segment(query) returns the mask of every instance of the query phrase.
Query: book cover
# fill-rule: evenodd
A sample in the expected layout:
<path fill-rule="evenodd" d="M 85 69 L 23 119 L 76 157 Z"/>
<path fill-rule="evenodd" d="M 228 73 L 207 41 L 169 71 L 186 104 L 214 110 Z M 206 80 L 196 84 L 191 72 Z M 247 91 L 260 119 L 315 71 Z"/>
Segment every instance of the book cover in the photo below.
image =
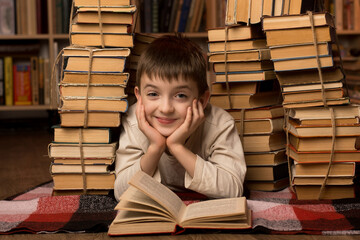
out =
<path fill-rule="evenodd" d="M 31 77 L 31 73 L 30 64 L 23 63 L 13 64 L 13 77 L 14 99 L 14 105 L 31 105 L 32 103 L 32 94 Z"/>

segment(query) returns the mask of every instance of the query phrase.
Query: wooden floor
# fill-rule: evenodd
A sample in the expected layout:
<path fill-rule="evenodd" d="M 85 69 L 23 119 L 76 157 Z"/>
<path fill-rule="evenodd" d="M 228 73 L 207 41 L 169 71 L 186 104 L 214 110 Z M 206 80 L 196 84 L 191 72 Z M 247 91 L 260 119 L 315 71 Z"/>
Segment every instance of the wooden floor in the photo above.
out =
<path fill-rule="evenodd" d="M 5 199 L 9 197 L 23 192 L 51 180 L 49 172 L 49 166 L 51 161 L 47 155 L 47 145 L 52 141 L 52 135 L 51 131 L 46 124 L 40 125 L 38 124 L 34 127 L 20 127 L 16 128 L 8 127 L 4 128 L 0 123 L 0 199 Z M 158 236 L 146 236 L 124 237 L 118 239 L 131 240 L 168 240 L 172 239 L 177 240 L 236 240 L 240 239 L 253 240 L 269 240 L 280 239 L 289 240 L 326 239 L 334 240 L 337 239 L 345 240 L 360 239 L 360 236 L 328 236 L 306 235 L 277 235 L 251 234 L 182 234 L 184 235 L 170 236 L 166 235 Z M 19 234 L 0 236 L 0 240 L 21 240 L 25 239 L 38 240 L 72 240 L 83 239 L 87 240 L 98 239 L 115 239 L 115 237 L 110 237 L 105 233 L 88 234 L 80 233 L 60 233 L 58 234 Z"/>

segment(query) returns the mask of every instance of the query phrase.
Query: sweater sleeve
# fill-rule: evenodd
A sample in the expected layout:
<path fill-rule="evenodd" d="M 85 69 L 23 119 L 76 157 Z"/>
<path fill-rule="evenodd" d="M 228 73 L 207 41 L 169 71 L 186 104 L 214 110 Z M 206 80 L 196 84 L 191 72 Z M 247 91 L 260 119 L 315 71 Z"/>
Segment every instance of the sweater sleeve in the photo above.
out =
<path fill-rule="evenodd" d="M 213 198 L 236 197 L 243 195 L 243 184 L 246 172 L 246 167 L 242 145 L 233 119 L 232 119 L 216 126 L 217 130 L 215 131 L 209 131 L 215 134 L 206 135 L 204 147 L 206 148 L 206 159 L 201 157 L 198 154 L 196 161 L 195 170 L 193 178 L 188 174 L 185 174 L 185 187 Z"/>
<path fill-rule="evenodd" d="M 127 117 L 123 119 L 122 123 L 120 136 L 119 141 L 119 147 L 116 152 L 115 169 L 116 179 L 114 185 L 114 191 L 115 197 L 118 201 L 121 195 L 128 187 L 128 183 L 131 178 L 137 171 L 141 170 L 140 164 L 140 160 L 147 148 L 149 144 L 147 139 L 145 135 L 138 129 L 135 115 L 133 109 L 130 109 Z M 160 181 L 160 175 L 158 169 L 153 176 L 156 180 Z"/>

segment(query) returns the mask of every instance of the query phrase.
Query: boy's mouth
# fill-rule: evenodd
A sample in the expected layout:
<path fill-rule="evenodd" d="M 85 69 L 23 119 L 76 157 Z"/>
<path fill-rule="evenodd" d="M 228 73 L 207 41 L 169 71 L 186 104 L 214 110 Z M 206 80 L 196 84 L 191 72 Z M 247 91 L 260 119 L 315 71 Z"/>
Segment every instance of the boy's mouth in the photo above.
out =
<path fill-rule="evenodd" d="M 176 119 L 164 118 L 160 117 L 156 117 L 156 119 L 157 119 L 159 123 L 164 124 L 170 124 L 176 121 L 174 120 Z"/>

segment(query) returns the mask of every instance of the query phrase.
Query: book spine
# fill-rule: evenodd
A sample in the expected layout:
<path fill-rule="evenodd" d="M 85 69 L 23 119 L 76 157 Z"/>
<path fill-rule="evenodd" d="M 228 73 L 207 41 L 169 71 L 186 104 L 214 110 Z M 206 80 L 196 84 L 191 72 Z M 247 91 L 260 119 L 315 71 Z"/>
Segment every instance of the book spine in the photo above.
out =
<path fill-rule="evenodd" d="M 14 0 L 1 0 L 0 3 L 0 35 L 8 35 L 15 34 L 15 4 Z"/>
<path fill-rule="evenodd" d="M 39 61 L 37 56 L 34 56 L 30 58 L 31 74 L 32 97 L 32 101 L 33 105 L 38 105 L 39 103 Z"/>
<path fill-rule="evenodd" d="M 18 63 L 20 64 L 14 64 L 13 66 L 14 92 L 14 105 L 31 105 L 32 103 L 31 89 L 30 72 L 30 65 L 28 64 Z"/>
<path fill-rule="evenodd" d="M 13 69 L 12 65 L 13 65 L 12 61 L 13 61 L 11 56 L 9 56 L 4 58 L 4 75 L 5 93 L 5 105 L 10 106 L 14 105 L 13 104 Z"/>
<path fill-rule="evenodd" d="M 190 9 L 191 3 L 192 0 L 184 0 L 181 10 L 180 19 L 179 18 L 178 32 L 184 32 L 186 28 L 186 24 L 187 22 Z"/>
<path fill-rule="evenodd" d="M 0 58 L 0 105 L 4 105 L 5 103 L 5 99 L 4 82 L 4 59 L 2 58 Z"/>
<path fill-rule="evenodd" d="M 152 16 L 152 32 L 154 33 L 158 33 L 159 31 L 159 1 L 157 0 L 152 0 L 152 10 L 151 8 Z"/>

